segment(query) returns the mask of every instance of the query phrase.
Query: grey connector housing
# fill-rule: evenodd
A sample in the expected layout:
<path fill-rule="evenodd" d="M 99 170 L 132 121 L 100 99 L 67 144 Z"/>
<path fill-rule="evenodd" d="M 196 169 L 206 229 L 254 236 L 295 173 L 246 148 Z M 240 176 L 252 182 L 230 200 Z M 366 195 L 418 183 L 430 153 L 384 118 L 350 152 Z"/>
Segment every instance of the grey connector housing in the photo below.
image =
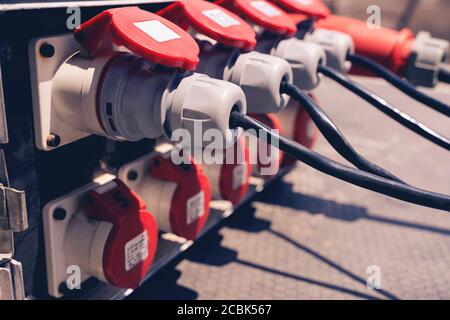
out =
<path fill-rule="evenodd" d="M 326 65 L 326 54 L 322 46 L 318 44 L 301 40 L 294 38 L 290 38 L 280 41 L 278 45 L 270 52 L 274 55 L 284 59 L 289 62 L 293 72 L 293 83 L 302 90 L 311 90 L 317 87 L 323 74 L 318 73 L 317 71 L 320 64 Z"/>
<path fill-rule="evenodd" d="M 342 32 L 325 29 L 317 28 L 312 33 L 305 35 L 305 40 L 318 44 L 323 47 L 326 53 L 327 61 L 327 65 L 335 69 L 340 72 L 345 73 L 349 71 L 351 67 L 351 63 L 347 59 L 348 53 L 352 54 L 355 52 L 353 39 L 348 35 Z"/>
<path fill-rule="evenodd" d="M 226 67 L 223 75 L 223 79 L 239 85 L 245 94 L 248 112 L 257 113 L 269 113 L 278 112 L 286 106 L 290 97 L 286 94 L 280 94 L 280 87 L 282 80 L 292 84 L 293 78 L 292 69 L 287 61 L 278 57 L 256 52 L 240 54 L 236 59 L 235 63 Z"/>
<path fill-rule="evenodd" d="M 405 75 L 408 81 L 415 85 L 430 87 L 434 87 L 438 81 L 438 74 L 441 63 L 445 61 L 447 58 L 449 50 L 449 42 L 438 38 L 433 38 L 429 32 L 420 31 L 416 37 L 412 49 L 412 53 L 408 60 Z"/>
<path fill-rule="evenodd" d="M 174 91 L 172 96 L 163 99 L 167 104 L 168 115 L 171 128 L 175 128 L 184 129 L 189 135 L 190 141 L 184 141 L 183 131 L 177 136 L 183 136 L 183 144 L 187 146 L 202 147 L 206 147 L 210 145 L 211 141 L 209 141 L 211 137 L 222 139 L 222 146 L 228 146 L 233 144 L 240 131 L 234 133 L 230 128 L 229 120 L 232 111 L 238 111 L 245 114 L 247 110 L 246 100 L 243 91 L 235 84 L 221 80 L 211 78 L 203 74 L 195 73 L 187 77 L 183 78 Z M 171 135 L 175 135 L 172 130 Z"/>

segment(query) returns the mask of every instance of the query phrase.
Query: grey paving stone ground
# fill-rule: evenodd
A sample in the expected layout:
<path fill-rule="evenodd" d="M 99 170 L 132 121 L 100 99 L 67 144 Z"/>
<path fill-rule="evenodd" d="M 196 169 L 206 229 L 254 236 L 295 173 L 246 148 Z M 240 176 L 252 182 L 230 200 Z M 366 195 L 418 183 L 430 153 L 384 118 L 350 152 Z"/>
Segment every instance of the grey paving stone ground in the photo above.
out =
<path fill-rule="evenodd" d="M 244 208 L 222 228 L 201 241 L 181 262 L 166 269 L 131 298 L 221 299 L 450 299 L 450 214 L 397 201 L 344 183 L 301 165 L 262 194 L 250 205 Z M 407 131 L 365 103 L 333 84 L 327 83 L 318 92 L 322 106 L 336 122 L 353 145 L 369 159 L 387 168 L 405 180 L 419 187 L 450 194 L 450 154 Z M 450 127 L 447 119 L 407 98 L 379 81 L 363 81 L 363 83 L 403 109 L 449 137 Z M 381 269 L 381 290 L 369 290 L 366 285 L 367 268 L 374 265 Z M 337 160 L 341 160 L 321 137 L 316 150 Z M 450 103 L 450 86 L 441 86 L 432 93 Z"/>

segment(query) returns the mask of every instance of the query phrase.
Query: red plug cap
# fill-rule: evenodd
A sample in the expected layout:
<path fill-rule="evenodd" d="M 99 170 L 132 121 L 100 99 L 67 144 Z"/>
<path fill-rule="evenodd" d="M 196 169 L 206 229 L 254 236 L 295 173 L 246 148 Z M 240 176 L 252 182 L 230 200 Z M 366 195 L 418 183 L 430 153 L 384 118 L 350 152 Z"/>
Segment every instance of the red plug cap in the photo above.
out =
<path fill-rule="evenodd" d="M 215 2 L 240 15 L 251 22 L 264 28 L 272 32 L 289 37 L 295 35 L 297 30 L 296 25 L 292 22 L 287 13 L 273 4 L 265 0 L 219 0 Z"/>
<path fill-rule="evenodd" d="M 272 129 L 277 130 L 281 136 L 284 135 L 283 127 L 279 119 L 276 115 L 271 113 L 267 114 L 257 114 L 251 113 L 250 116 L 265 125 Z M 285 156 L 284 152 L 278 149 L 276 150 L 276 154 L 272 154 L 272 149 L 270 144 L 266 144 L 267 152 L 262 153 L 269 157 L 276 162 L 276 168 L 280 168 Z M 273 163 L 266 164 L 265 161 L 261 161 L 260 154 L 258 151 L 257 160 L 257 165 L 259 169 L 264 168 L 269 168 Z M 277 174 L 275 171 L 273 175 Z"/>
<path fill-rule="evenodd" d="M 251 50 L 255 47 L 256 43 L 255 33 L 250 25 L 233 13 L 213 3 L 199 0 L 193 0 L 185 1 L 179 0 L 158 12 L 158 14 L 185 28 L 190 26 L 199 32 L 223 44 L 245 50 Z"/>
<path fill-rule="evenodd" d="M 171 67 L 192 70 L 197 66 L 198 62 L 199 47 L 195 41 L 188 33 L 173 23 L 155 14 L 142 10 L 137 7 L 123 7 L 104 11 L 98 15 L 84 23 L 75 30 L 75 37 L 82 47 L 91 55 L 95 55 L 104 50 L 112 49 L 112 44 L 123 46 L 134 53 L 149 61 Z"/>
<path fill-rule="evenodd" d="M 208 179 L 201 169 L 199 165 L 195 164 L 192 159 L 190 164 L 175 165 L 169 158 L 158 155 L 153 160 L 150 173 L 155 178 L 160 180 L 171 181 L 177 183 L 176 189 L 172 197 L 169 216 L 172 231 L 176 234 L 189 240 L 194 240 L 202 230 L 209 216 L 209 205 L 211 198 L 211 188 Z"/>
<path fill-rule="evenodd" d="M 145 205 L 121 180 L 115 180 L 88 193 L 83 204 L 83 209 L 87 217 L 112 223 L 113 227 L 106 242 L 103 255 L 103 270 L 106 280 L 113 285 L 122 288 L 138 288 L 150 268 L 156 251 L 158 235 L 158 229 L 154 218 L 146 209 Z"/>
<path fill-rule="evenodd" d="M 283 8 L 288 12 L 293 13 L 302 13 L 311 16 L 319 18 L 324 18 L 332 14 L 327 6 L 320 0 L 270 0 L 273 2 Z"/>

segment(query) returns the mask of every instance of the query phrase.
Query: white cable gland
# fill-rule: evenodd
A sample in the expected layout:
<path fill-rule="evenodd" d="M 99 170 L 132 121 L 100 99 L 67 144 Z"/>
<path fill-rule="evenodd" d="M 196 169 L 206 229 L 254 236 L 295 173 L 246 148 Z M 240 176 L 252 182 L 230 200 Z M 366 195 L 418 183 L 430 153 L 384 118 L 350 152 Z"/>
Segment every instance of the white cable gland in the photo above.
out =
<path fill-rule="evenodd" d="M 326 54 L 323 48 L 318 44 L 301 40 L 294 38 L 290 38 L 280 41 L 279 44 L 272 50 L 272 54 L 276 56 L 284 59 L 289 62 L 293 72 L 293 84 L 303 90 L 311 90 L 317 87 L 323 74 L 318 73 L 318 66 L 322 64 L 326 66 Z"/>
<path fill-rule="evenodd" d="M 324 49 L 326 54 L 327 61 L 327 65 L 342 73 L 347 73 L 351 67 L 351 63 L 347 59 L 348 54 L 353 54 L 355 50 L 354 47 L 354 43 L 352 37 L 342 32 L 323 29 L 317 28 L 312 33 L 305 36 L 305 40 L 321 45 Z"/>
<path fill-rule="evenodd" d="M 441 64 L 447 59 L 449 48 L 449 43 L 448 41 L 431 37 L 429 32 L 420 31 L 416 37 L 412 48 L 412 52 L 408 60 L 405 75 L 408 81 L 415 85 L 418 85 L 428 87 L 434 87 L 438 82 L 438 75 Z"/>
<path fill-rule="evenodd" d="M 224 80 L 230 81 L 240 86 L 244 92 L 247 100 L 248 111 L 254 113 L 270 113 L 277 112 L 285 107 L 289 100 L 288 94 L 280 94 L 280 87 L 282 80 L 292 84 L 293 78 L 292 69 L 287 61 L 278 57 L 256 52 L 251 52 L 239 55 L 234 64 L 225 70 L 224 75 Z"/>
<path fill-rule="evenodd" d="M 205 139 L 205 133 L 212 128 L 219 131 L 208 131 L 217 138 L 218 133 L 222 139 L 222 146 L 232 145 L 242 130 L 233 131 L 230 127 L 229 121 L 232 110 L 245 114 L 247 110 L 247 105 L 244 93 L 237 85 L 222 80 L 214 79 L 202 74 L 195 73 L 182 79 L 168 101 L 164 102 L 167 106 L 163 108 L 168 110 L 168 120 L 170 124 L 171 132 L 167 135 L 173 135 L 175 129 L 184 129 L 190 136 L 190 142 L 183 139 L 182 143 L 187 146 L 206 147 L 212 142 Z"/>

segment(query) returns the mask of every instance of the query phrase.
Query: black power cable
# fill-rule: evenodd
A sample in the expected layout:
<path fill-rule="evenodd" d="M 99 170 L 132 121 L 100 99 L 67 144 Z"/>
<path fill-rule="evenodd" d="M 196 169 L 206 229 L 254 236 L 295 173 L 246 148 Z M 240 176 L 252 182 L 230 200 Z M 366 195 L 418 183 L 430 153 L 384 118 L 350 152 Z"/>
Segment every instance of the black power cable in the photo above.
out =
<path fill-rule="evenodd" d="M 250 117 L 235 111 L 230 115 L 230 127 L 235 128 L 241 127 L 246 130 L 252 129 L 259 135 L 264 131 L 268 143 L 272 144 L 288 154 L 321 172 L 335 177 L 342 180 L 369 190 L 386 195 L 390 197 L 424 206 L 446 211 L 450 211 L 450 197 L 446 195 L 436 193 L 424 190 L 398 182 L 394 181 L 369 173 L 343 165 L 319 154 L 307 148 L 296 142 L 281 136 Z"/>
<path fill-rule="evenodd" d="M 450 71 L 445 69 L 440 69 L 438 73 L 438 80 L 442 82 L 449 83 L 450 85 Z"/>
<path fill-rule="evenodd" d="M 318 71 L 328 77 L 332 79 L 344 87 L 348 89 L 374 106 L 379 110 L 402 125 L 428 140 L 442 147 L 447 150 L 450 150 L 450 140 L 442 136 L 425 125 L 421 123 L 392 105 L 369 90 L 351 80 L 346 76 L 329 67 L 323 66 L 319 66 Z"/>
<path fill-rule="evenodd" d="M 358 168 L 367 172 L 395 181 L 402 182 L 399 178 L 380 167 L 372 163 L 359 154 L 351 145 L 324 111 L 305 93 L 295 86 L 286 82 L 282 82 L 279 92 L 288 94 L 291 98 L 299 102 L 323 135 L 333 148 L 348 161 L 353 164 Z"/>
<path fill-rule="evenodd" d="M 402 79 L 392 72 L 384 67 L 373 61 L 363 56 L 356 54 L 349 54 L 346 59 L 354 64 L 369 70 L 378 76 L 384 79 L 403 92 L 414 99 L 445 115 L 450 117 L 450 106 L 416 89 L 413 85 L 406 81 Z"/>

